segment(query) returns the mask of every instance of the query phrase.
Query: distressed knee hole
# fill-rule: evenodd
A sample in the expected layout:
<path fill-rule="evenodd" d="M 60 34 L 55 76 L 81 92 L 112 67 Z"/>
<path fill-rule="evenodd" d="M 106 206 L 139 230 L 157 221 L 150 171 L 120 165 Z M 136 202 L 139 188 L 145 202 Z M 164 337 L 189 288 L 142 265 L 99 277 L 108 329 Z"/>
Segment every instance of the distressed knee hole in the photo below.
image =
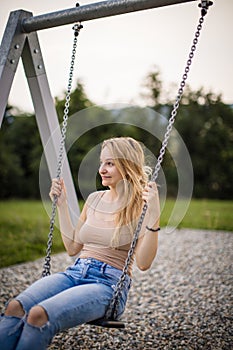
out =
<path fill-rule="evenodd" d="M 23 317 L 25 313 L 22 306 L 19 301 L 15 300 L 11 300 L 7 306 L 6 310 L 5 315 L 8 316 Z"/>
<path fill-rule="evenodd" d="M 41 306 L 37 305 L 37 306 L 32 307 L 29 313 L 28 318 L 27 320 L 28 324 L 35 326 L 40 327 L 47 323 L 48 321 L 48 317 L 46 311 Z"/>

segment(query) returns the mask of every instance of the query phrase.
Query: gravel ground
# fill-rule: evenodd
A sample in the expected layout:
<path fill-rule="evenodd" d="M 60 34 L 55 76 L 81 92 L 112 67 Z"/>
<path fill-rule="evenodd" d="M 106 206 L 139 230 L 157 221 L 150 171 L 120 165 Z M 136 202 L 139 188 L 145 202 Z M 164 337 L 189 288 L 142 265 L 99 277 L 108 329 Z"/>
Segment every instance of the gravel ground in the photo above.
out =
<path fill-rule="evenodd" d="M 122 350 L 147 349 L 169 350 L 174 349 L 193 349 L 224 350 L 233 349 L 233 329 L 232 325 L 233 315 L 232 311 L 233 301 L 232 285 L 233 275 L 232 263 L 233 259 L 233 233 L 195 230 L 177 230 L 168 235 L 162 230 L 160 234 L 159 251 L 151 269 L 145 273 L 134 268 L 134 280 L 124 317 L 126 324 L 126 330 L 108 329 L 86 325 L 80 326 L 61 333 L 54 338 L 49 350 L 61 349 L 70 350 L 92 350 L 96 349 L 107 350 L 118 349 Z M 1 309 L 7 299 L 16 295 L 40 276 L 43 262 L 41 259 L 34 262 L 14 266 L 0 270 L 1 280 L 1 290 L 0 303 Z M 73 260 L 63 253 L 53 256 L 53 271 L 63 270 Z"/>

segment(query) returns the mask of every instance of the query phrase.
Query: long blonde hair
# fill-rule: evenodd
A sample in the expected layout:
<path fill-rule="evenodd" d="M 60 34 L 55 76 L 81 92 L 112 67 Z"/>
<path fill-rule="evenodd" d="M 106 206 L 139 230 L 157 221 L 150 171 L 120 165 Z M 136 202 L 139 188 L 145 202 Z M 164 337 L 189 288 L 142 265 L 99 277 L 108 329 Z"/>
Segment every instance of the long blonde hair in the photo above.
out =
<path fill-rule="evenodd" d="M 102 149 L 107 147 L 113 156 L 115 164 L 123 179 L 124 189 L 125 204 L 120 211 L 117 212 L 115 222 L 116 220 L 116 229 L 112 239 L 111 246 L 114 247 L 118 246 L 120 235 L 120 226 L 128 225 L 132 237 L 143 206 L 142 197 L 142 192 L 149 179 L 149 175 L 151 175 L 151 168 L 145 165 L 145 157 L 143 149 L 140 143 L 131 137 L 118 137 L 116 138 L 111 138 L 104 141 L 102 145 Z"/>

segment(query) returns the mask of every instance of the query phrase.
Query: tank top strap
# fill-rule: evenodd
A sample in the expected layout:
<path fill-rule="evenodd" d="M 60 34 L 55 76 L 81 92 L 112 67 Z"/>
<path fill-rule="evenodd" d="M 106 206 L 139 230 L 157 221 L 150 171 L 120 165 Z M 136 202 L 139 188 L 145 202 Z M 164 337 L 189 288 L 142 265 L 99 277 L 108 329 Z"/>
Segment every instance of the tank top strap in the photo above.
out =
<path fill-rule="evenodd" d="M 94 193 L 93 193 L 91 197 L 88 202 L 88 205 L 94 212 L 96 208 L 97 207 L 99 202 L 105 193 L 105 191 L 98 191 Z"/>

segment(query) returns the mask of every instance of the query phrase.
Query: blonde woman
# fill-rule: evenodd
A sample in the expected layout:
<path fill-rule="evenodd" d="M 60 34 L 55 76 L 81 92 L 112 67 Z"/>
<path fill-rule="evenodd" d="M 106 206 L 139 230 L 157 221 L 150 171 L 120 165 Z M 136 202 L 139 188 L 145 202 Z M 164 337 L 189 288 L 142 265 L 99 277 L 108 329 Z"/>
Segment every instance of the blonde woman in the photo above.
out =
<path fill-rule="evenodd" d="M 79 254 L 73 266 L 68 267 L 64 272 L 54 274 L 43 278 L 33 284 L 8 304 L 6 311 L 0 322 L 0 342 L 2 350 L 9 350 L 13 349 L 22 350 L 45 350 L 56 333 L 65 329 L 103 317 L 110 301 L 116 284 L 120 276 L 126 260 L 133 233 L 145 202 L 149 205 L 141 230 L 135 251 L 135 261 L 139 269 L 144 270 L 149 269 L 156 255 L 158 243 L 159 217 L 160 213 L 158 193 L 156 184 L 148 182 L 149 168 L 145 166 L 144 154 L 140 143 L 130 137 L 111 138 L 103 142 L 100 157 L 99 173 L 102 179 L 102 184 L 107 190 L 90 193 L 82 211 L 76 228 L 72 226 L 67 205 L 66 188 L 63 180 L 53 179 L 50 194 L 52 200 L 55 194 L 58 198 L 57 203 L 61 235 L 68 254 L 72 256 Z M 132 262 L 124 284 L 118 311 L 118 317 L 123 313 L 131 283 L 132 273 Z"/>

